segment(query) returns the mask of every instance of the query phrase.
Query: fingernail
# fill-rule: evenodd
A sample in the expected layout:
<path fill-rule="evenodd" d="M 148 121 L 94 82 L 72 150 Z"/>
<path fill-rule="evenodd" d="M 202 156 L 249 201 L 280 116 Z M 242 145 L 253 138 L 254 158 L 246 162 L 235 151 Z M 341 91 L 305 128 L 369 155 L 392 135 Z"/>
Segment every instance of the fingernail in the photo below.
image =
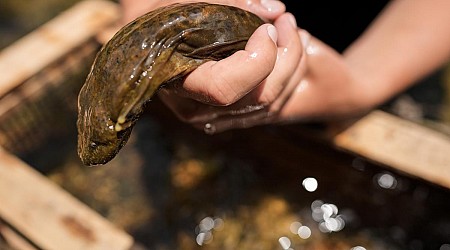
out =
<path fill-rule="evenodd" d="M 269 36 L 272 40 L 275 44 L 277 40 L 277 32 L 276 28 L 272 25 L 268 25 L 267 30 Z"/>
<path fill-rule="evenodd" d="M 289 21 L 294 28 L 297 28 L 297 25 L 295 17 L 291 14 L 289 12 Z"/>
<path fill-rule="evenodd" d="M 309 44 L 311 37 L 310 33 L 303 29 L 301 29 L 300 33 L 300 37 L 303 47 L 306 48 Z"/>
<path fill-rule="evenodd" d="M 267 0 L 261 0 L 261 4 L 270 12 L 275 12 L 281 10 L 283 7 L 283 3 L 279 2 L 281 1 Z"/>

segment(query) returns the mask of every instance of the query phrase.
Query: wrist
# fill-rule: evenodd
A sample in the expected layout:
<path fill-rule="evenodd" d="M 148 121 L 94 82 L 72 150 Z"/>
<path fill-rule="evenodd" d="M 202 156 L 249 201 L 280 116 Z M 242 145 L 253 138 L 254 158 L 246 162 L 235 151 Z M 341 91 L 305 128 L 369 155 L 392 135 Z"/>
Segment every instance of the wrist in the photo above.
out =
<path fill-rule="evenodd" d="M 386 72 L 382 72 L 379 70 L 385 66 L 381 65 L 375 65 L 368 62 L 364 62 L 364 60 L 359 60 L 355 57 L 344 54 L 343 58 L 349 70 L 352 81 L 352 95 L 354 98 L 355 106 L 359 106 L 367 110 L 375 108 L 383 103 L 396 94 L 403 90 L 402 86 L 408 86 L 405 84 L 399 84 L 396 77 Z"/>

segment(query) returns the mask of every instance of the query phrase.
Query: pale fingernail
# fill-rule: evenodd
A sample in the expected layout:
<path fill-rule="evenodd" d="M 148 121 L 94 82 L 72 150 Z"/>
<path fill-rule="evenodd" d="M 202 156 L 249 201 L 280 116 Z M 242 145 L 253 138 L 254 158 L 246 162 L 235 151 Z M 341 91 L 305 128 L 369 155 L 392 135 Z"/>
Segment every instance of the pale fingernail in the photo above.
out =
<path fill-rule="evenodd" d="M 306 48 L 309 44 L 311 37 L 310 33 L 305 30 L 302 29 L 300 32 L 300 37 L 303 47 Z"/>
<path fill-rule="evenodd" d="M 277 32 L 276 28 L 272 25 L 268 25 L 267 30 L 267 32 L 269 36 L 272 40 L 275 44 L 277 40 Z"/>
<path fill-rule="evenodd" d="M 291 14 L 289 12 L 289 21 L 294 28 L 297 28 L 297 25 L 295 17 Z"/>
<path fill-rule="evenodd" d="M 261 0 L 261 5 L 265 7 L 269 12 L 274 12 L 279 11 L 283 8 L 284 4 L 279 1 L 269 0 Z"/>

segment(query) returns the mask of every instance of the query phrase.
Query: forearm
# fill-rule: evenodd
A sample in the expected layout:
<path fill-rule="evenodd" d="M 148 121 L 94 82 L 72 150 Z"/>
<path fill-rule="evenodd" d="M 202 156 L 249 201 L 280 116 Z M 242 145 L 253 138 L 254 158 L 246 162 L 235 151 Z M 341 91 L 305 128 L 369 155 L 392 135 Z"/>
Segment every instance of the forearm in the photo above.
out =
<path fill-rule="evenodd" d="M 376 105 L 406 88 L 431 72 L 450 58 L 450 0 L 393 0 L 362 36 L 344 52 L 344 58 L 351 70 L 364 86 L 366 92 L 362 95 L 370 105 Z"/>

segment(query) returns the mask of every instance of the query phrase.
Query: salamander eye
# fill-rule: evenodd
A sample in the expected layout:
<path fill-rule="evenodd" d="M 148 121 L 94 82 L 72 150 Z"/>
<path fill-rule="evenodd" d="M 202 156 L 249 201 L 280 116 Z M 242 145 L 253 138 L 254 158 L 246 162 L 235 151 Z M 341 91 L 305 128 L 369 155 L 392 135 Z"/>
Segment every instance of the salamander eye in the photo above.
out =
<path fill-rule="evenodd" d="M 98 145 L 97 143 L 93 142 L 92 141 L 89 145 L 89 146 L 91 149 L 95 149 Z"/>
<path fill-rule="evenodd" d="M 91 149 L 95 149 L 99 147 L 100 146 L 105 146 L 108 144 L 103 142 L 97 141 L 91 141 L 89 145 L 89 146 Z"/>

